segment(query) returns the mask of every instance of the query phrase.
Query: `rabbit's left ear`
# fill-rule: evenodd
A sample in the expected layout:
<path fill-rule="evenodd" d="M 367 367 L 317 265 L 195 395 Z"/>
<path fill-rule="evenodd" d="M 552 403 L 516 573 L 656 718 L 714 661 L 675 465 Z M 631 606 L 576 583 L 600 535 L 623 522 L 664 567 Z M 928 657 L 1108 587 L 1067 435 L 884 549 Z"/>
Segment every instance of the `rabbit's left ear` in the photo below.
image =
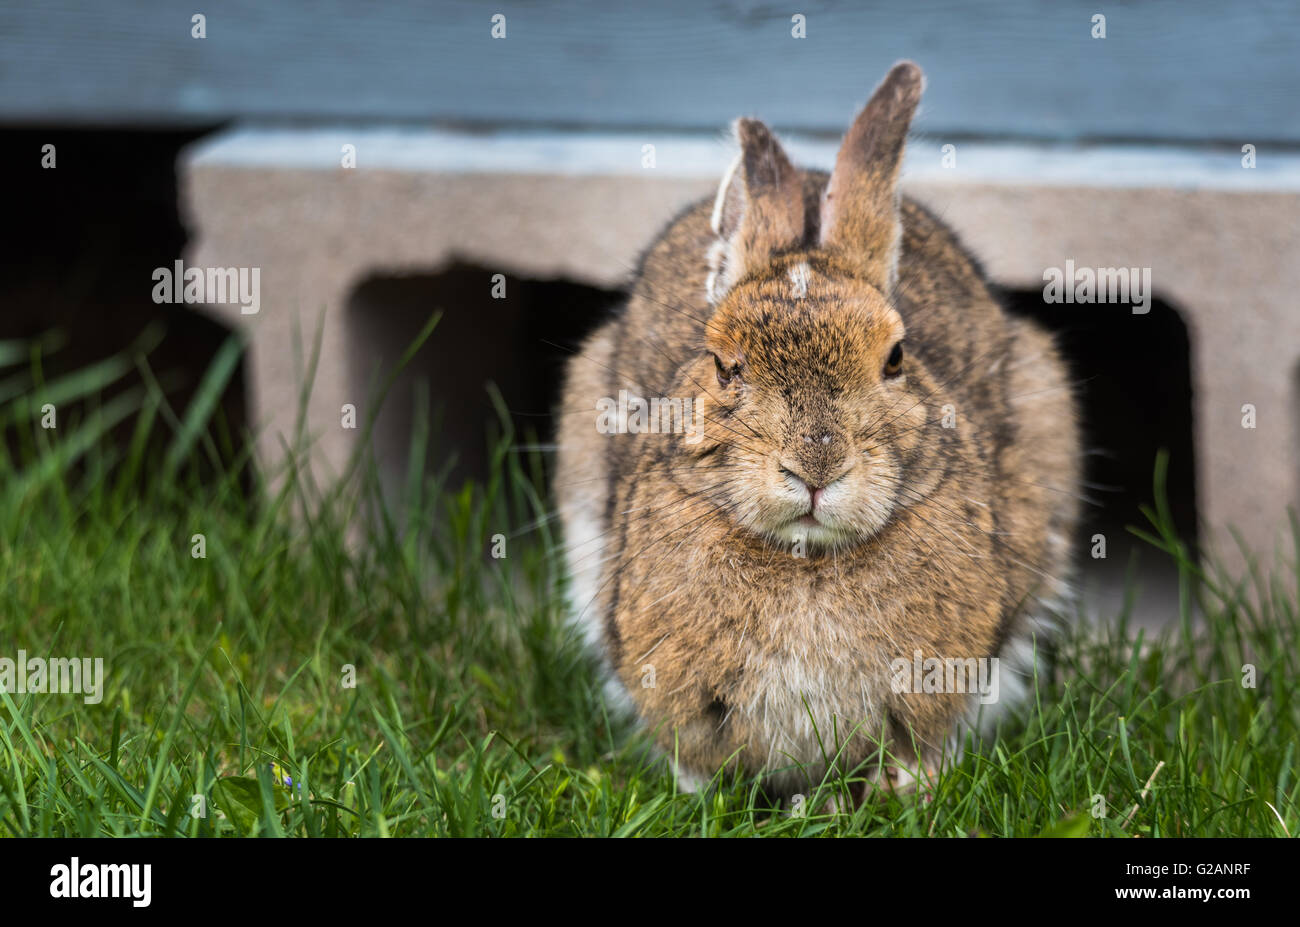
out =
<path fill-rule="evenodd" d="M 735 134 L 741 150 L 721 183 L 712 213 L 712 227 L 719 239 L 710 250 L 708 257 L 710 272 L 707 286 L 709 301 L 715 304 L 739 280 L 768 261 L 773 254 L 800 245 L 804 234 L 804 203 L 800 176 L 771 132 L 761 121 L 741 118 L 735 123 Z"/>
<path fill-rule="evenodd" d="M 897 185 L 906 136 L 923 91 L 924 80 L 920 67 L 906 60 L 894 66 L 847 131 L 823 197 L 820 220 L 822 246 L 843 254 L 871 284 L 887 294 L 895 287 L 901 234 Z"/>

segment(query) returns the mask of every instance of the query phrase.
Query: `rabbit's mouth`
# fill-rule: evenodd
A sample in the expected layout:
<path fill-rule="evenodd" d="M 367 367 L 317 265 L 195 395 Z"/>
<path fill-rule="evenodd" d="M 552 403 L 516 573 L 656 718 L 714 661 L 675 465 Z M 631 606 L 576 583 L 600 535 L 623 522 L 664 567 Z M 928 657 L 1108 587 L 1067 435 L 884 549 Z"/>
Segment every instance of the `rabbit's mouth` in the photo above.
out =
<path fill-rule="evenodd" d="M 842 545 L 856 533 L 848 530 L 835 519 L 820 513 L 808 512 L 784 522 L 768 530 L 768 534 L 784 547 L 793 544 L 806 544 L 816 548 Z"/>
<path fill-rule="evenodd" d="M 840 548 L 865 540 L 883 530 L 895 509 L 895 499 L 884 493 L 862 494 L 860 486 L 850 486 L 836 480 L 824 490 L 818 490 L 818 499 L 793 499 L 787 492 L 772 500 L 767 519 L 760 518 L 751 523 L 763 535 L 783 546 L 798 544 L 801 551 L 806 548 Z"/>

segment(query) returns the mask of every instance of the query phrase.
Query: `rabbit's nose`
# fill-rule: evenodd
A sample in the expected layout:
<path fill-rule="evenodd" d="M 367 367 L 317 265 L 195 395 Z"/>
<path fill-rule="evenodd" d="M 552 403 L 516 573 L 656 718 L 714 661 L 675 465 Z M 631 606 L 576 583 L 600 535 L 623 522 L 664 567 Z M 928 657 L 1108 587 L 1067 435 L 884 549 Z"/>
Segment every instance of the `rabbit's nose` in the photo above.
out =
<path fill-rule="evenodd" d="M 798 465 L 799 471 L 809 485 L 816 487 L 825 487 L 841 471 L 846 459 L 846 442 L 838 431 L 823 426 L 810 429 L 799 434 L 793 446 L 786 452 Z"/>
<path fill-rule="evenodd" d="M 814 485 L 805 477 L 798 474 L 788 468 L 782 467 L 782 474 L 797 487 L 802 489 L 808 493 L 810 508 L 814 511 L 825 487 Z"/>
<path fill-rule="evenodd" d="M 823 495 L 826 488 L 838 478 L 816 482 L 809 476 L 802 475 L 787 467 L 782 467 L 781 471 L 788 481 L 793 483 L 795 487 L 807 492 L 809 501 L 810 511 L 815 511 Z"/>

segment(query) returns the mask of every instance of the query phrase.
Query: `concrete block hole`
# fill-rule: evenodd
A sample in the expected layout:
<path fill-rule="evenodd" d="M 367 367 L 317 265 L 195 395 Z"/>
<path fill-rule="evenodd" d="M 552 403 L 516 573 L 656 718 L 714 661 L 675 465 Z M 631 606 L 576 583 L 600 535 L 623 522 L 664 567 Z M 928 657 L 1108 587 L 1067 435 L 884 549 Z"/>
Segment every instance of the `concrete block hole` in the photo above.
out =
<path fill-rule="evenodd" d="M 401 276 L 375 276 L 361 282 L 347 298 L 348 379 L 357 409 L 364 409 L 380 382 L 397 363 L 435 309 L 443 312 L 437 327 L 393 385 L 374 426 L 374 450 L 386 491 L 391 496 L 404 482 L 417 402 L 417 391 L 423 389 L 431 399 L 429 468 L 443 472 L 450 486 L 457 486 L 465 479 L 482 480 L 487 473 L 489 430 L 498 416 L 487 387 L 490 382 L 500 391 L 519 442 L 553 441 L 552 418 L 559 396 L 565 362 L 578 348 L 583 337 L 619 303 L 622 293 L 565 280 L 532 280 L 505 274 L 505 298 L 493 298 L 493 277 L 500 271 L 457 263 L 438 273 Z"/>
<path fill-rule="evenodd" d="M 361 392 L 394 364 L 435 307 L 445 310 L 440 325 L 393 389 L 376 425 L 375 448 L 386 485 L 396 489 L 404 478 L 417 382 L 433 397 L 437 425 L 431 432 L 430 467 L 445 467 L 453 482 L 482 477 L 487 465 L 487 426 L 495 414 L 485 385 L 491 380 L 500 389 L 522 441 L 530 432 L 544 445 L 553 441 L 553 418 L 564 363 L 586 334 L 618 304 L 622 293 L 566 280 L 533 280 L 507 275 L 507 299 L 491 298 L 492 269 L 458 263 L 436 274 L 370 277 L 355 288 L 347 302 L 351 384 Z M 1150 528 L 1139 507 L 1152 504 L 1155 457 L 1160 448 L 1169 451 L 1167 496 L 1176 527 L 1187 544 L 1197 543 L 1196 477 L 1192 425 L 1192 394 L 1188 330 L 1176 309 L 1157 297 L 1147 315 L 1134 315 L 1129 305 L 1093 305 L 1066 310 L 1042 302 L 1041 291 L 1004 291 L 1010 311 L 1037 319 L 1055 333 L 1072 367 L 1085 433 L 1088 504 L 1079 548 L 1080 578 L 1091 611 L 1115 612 L 1121 607 L 1130 571 L 1137 582 L 1136 618 L 1144 623 L 1162 623 L 1177 612 L 1177 575 L 1170 560 L 1128 530 L 1129 525 Z M 1096 534 L 1106 537 L 1106 559 L 1090 556 Z"/>

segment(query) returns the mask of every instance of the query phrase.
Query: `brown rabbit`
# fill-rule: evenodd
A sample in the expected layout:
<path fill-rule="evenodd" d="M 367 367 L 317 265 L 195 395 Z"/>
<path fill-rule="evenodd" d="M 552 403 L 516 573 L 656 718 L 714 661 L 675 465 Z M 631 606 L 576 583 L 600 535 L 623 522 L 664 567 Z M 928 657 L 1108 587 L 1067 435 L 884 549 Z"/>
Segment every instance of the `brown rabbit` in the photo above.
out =
<path fill-rule="evenodd" d="M 1033 636 L 1066 597 L 1080 475 L 1076 416 L 1065 367 L 1046 333 L 1003 312 L 973 260 L 945 225 L 896 190 L 905 138 L 923 89 L 920 69 L 907 61 L 894 67 L 848 130 L 831 174 L 796 170 L 764 124 L 743 118 L 735 125 L 740 152 L 713 202 L 699 202 L 670 224 L 645 254 L 625 307 L 587 341 L 569 365 L 559 439 L 557 494 L 565 529 L 573 611 L 611 673 L 607 691 L 631 704 L 671 758 L 682 784 L 691 788 L 733 762 L 787 794 L 815 783 L 834 761 L 846 770 L 881 756 L 894 777 L 933 771 L 992 694 L 1004 706 L 1025 690 L 1032 668 Z M 976 664 L 987 659 L 995 683 L 974 696 Z"/>

